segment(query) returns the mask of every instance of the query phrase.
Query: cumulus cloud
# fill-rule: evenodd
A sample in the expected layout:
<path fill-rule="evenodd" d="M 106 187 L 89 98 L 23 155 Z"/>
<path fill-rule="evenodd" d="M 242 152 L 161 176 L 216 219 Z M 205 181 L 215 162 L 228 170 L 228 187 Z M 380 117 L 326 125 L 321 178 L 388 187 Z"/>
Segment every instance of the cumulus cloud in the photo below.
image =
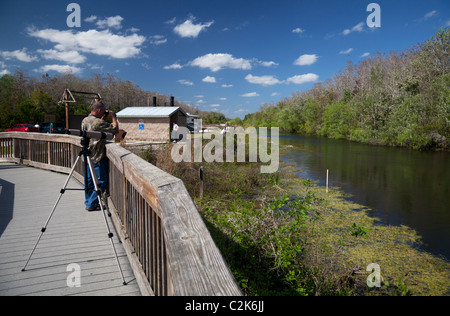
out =
<path fill-rule="evenodd" d="M 107 17 L 103 19 L 98 19 L 98 17 L 94 15 L 92 15 L 85 19 L 84 20 L 85 22 L 94 23 L 100 28 L 102 29 L 111 28 L 116 29 L 120 29 L 122 28 L 122 24 L 121 24 L 124 19 L 120 16 L 119 15 L 112 17 Z"/>
<path fill-rule="evenodd" d="M 258 61 L 258 63 L 265 67 L 267 67 L 278 66 L 279 64 L 273 61 Z"/>
<path fill-rule="evenodd" d="M 68 73 L 77 74 L 81 72 L 82 70 L 83 69 L 78 67 L 67 65 L 59 65 L 53 64 L 55 65 L 47 65 L 43 66 L 38 69 L 34 70 L 37 72 L 40 72 L 45 73 L 51 71 L 56 71 L 60 73 Z"/>
<path fill-rule="evenodd" d="M 86 57 L 80 54 L 76 51 L 60 51 L 52 49 L 48 50 L 38 50 L 38 53 L 40 53 L 44 59 L 50 60 L 54 60 L 65 61 L 63 62 L 74 64 L 83 63 L 86 61 Z"/>
<path fill-rule="evenodd" d="M 195 38 L 199 36 L 200 32 L 206 29 L 211 26 L 214 22 L 215 21 L 208 22 L 204 24 L 198 23 L 200 24 L 195 24 L 193 23 L 195 19 L 196 18 L 192 18 L 187 20 L 183 23 L 176 26 L 173 30 L 175 33 L 182 37 L 190 37 Z"/>
<path fill-rule="evenodd" d="M 269 86 L 283 83 L 284 82 L 279 80 L 273 76 L 269 75 L 263 76 L 254 76 L 250 74 L 245 77 L 245 78 L 249 83 L 258 84 L 265 86 Z"/>
<path fill-rule="evenodd" d="M 99 31 L 95 30 L 90 30 L 82 32 L 75 32 L 72 30 L 68 30 L 62 31 L 54 29 L 42 29 L 44 30 L 29 29 L 28 34 L 33 37 L 46 40 L 56 44 L 54 47 L 60 51 L 80 51 L 86 53 L 90 53 L 102 56 L 106 56 L 119 59 L 123 59 L 133 57 L 137 55 L 141 52 L 140 46 L 145 42 L 145 37 L 135 34 L 126 36 L 113 34 L 108 30 Z"/>
<path fill-rule="evenodd" d="M 305 32 L 305 30 L 300 28 L 296 28 L 291 31 L 294 33 L 301 34 Z"/>
<path fill-rule="evenodd" d="M 295 59 L 294 65 L 304 66 L 305 65 L 311 65 L 315 63 L 318 59 L 318 56 L 315 54 L 305 54 L 301 56 L 296 60 Z"/>
<path fill-rule="evenodd" d="M 174 69 L 182 69 L 183 67 L 183 66 L 177 63 L 174 63 L 174 64 L 162 67 L 167 70 Z"/>
<path fill-rule="evenodd" d="M 299 84 L 309 83 L 310 82 L 314 82 L 318 80 L 318 75 L 312 73 L 308 73 L 308 74 L 301 75 L 297 75 L 289 78 L 285 81 L 288 83 Z"/>
<path fill-rule="evenodd" d="M 216 78 L 211 76 L 208 76 L 202 79 L 203 82 L 212 83 L 216 83 Z"/>
<path fill-rule="evenodd" d="M 114 17 L 108 17 L 102 20 L 97 21 L 96 24 L 99 28 L 111 28 L 118 29 L 122 28 L 121 22 L 122 24 L 123 18 L 120 16 L 116 16 Z"/>
<path fill-rule="evenodd" d="M 10 51 L 0 51 L 0 56 L 7 60 L 16 59 L 23 62 L 28 62 L 37 61 L 38 59 L 37 57 L 29 55 L 26 48 L 24 48 L 20 50 Z"/>
<path fill-rule="evenodd" d="M 224 68 L 228 68 L 237 69 L 247 70 L 251 69 L 251 65 L 250 61 L 242 58 L 235 58 L 229 54 L 210 54 L 212 53 L 199 57 L 190 62 L 190 66 L 197 66 L 201 68 L 209 68 L 211 71 L 216 72 Z"/>

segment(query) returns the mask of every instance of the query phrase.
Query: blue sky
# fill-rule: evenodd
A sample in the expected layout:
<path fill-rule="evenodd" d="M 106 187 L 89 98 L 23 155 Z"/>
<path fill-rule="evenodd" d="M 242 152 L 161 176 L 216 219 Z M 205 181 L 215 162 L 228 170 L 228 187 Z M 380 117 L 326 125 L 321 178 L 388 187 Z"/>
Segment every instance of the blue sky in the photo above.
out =
<path fill-rule="evenodd" d="M 407 49 L 430 38 L 439 28 L 450 26 L 450 0 L 407 1 L 401 0 L 378 1 L 374 0 L 320 0 L 298 1 L 279 0 L 175 1 L 119 1 L 3 0 L 0 4 L 0 74 L 13 73 L 20 67 L 29 76 L 38 77 L 46 73 L 52 76 L 59 72 L 70 71 L 80 78 L 89 78 L 93 73 L 112 74 L 123 80 L 129 80 L 146 90 L 174 96 L 178 101 L 194 105 L 203 110 L 223 112 L 228 117 L 243 117 L 248 113 L 256 112 L 264 103 L 275 103 L 297 91 L 310 89 L 317 82 L 325 81 L 345 67 L 347 60 L 357 63 L 380 52 L 385 53 Z M 367 6 L 371 3 L 379 4 L 381 26 L 370 28 L 367 24 L 368 13 Z M 74 11 L 66 11 L 70 3 L 79 4 L 80 27 L 68 25 L 67 19 Z"/>

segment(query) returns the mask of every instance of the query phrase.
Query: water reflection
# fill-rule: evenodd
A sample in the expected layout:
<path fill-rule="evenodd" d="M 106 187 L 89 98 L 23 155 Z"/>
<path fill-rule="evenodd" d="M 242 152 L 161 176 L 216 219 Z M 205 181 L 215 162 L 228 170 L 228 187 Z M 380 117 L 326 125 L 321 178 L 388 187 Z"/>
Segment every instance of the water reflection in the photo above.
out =
<path fill-rule="evenodd" d="M 326 169 L 330 169 L 329 186 L 336 186 L 353 195 L 352 200 L 363 205 L 373 208 L 373 215 L 380 218 L 385 224 L 398 225 L 402 224 L 414 228 L 422 237 L 426 245 L 425 250 L 450 258 L 450 154 L 439 152 L 421 152 L 395 148 L 370 146 L 341 140 L 332 140 L 324 138 L 287 135 L 282 135 L 280 139 L 280 146 L 290 145 L 283 160 L 294 163 L 302 170 L 298 176 L 319 180 L 319 185 L 325 185 Z"/>

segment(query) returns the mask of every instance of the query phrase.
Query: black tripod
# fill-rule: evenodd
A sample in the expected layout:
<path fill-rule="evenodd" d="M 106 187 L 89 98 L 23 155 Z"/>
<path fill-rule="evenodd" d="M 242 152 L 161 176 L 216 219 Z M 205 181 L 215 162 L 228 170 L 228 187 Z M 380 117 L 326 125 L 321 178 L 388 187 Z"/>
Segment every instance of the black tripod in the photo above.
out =
<path fill-rule="evenodd" d="M 99 186 L 98 179 L 91 160 L 91 152 L 89 149 L 90 137 L 102 139 L 112 139 L 114 135 L 107 133 L 93 132 L 89 132 L 73 130 L 70 130 L 66 133 L 83 137 L 81 141 L 82 148 L 74 164 L 55 204 L 45 224 L 35 245 L 32 250 L 30 255 L 22 270 L 24 272 L 41 238 L 46 230 L 49 223 L 56 209 L 58 204 L 66 190 L 83 190 L 87 192 L 93 189 L 88 187 L 88 171 L 91 174 L 94 185 L 94 187 L 104 219 L 109 238 L 114 252 L 115 257 L 121 276 L 124 285 L 127 285 L 123 273 L 117 254 L 112 237 L 113 237 L 113 233 L 111 232 L 105 212 L 106 211 L 108 212 L 108 216 L 111 216 L 108 206 L 106 194 L 104 196 Z M 84 176 L 85 180 L 84 189 L 68 189 L 67 186 L 81 157 L 84 159 Z"/>

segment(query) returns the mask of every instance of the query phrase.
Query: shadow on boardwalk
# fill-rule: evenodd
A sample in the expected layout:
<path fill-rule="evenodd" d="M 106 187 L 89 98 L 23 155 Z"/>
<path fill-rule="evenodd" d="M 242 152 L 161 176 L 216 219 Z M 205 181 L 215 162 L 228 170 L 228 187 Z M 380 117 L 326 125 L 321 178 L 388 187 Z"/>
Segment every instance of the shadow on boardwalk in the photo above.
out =
<path fill-rule="evenodd" d="M 0 296 L 33 295 L 57 296 L 70 295 L 141 295 L 125 252 L 115 233 L 113 239 L 128 286 L 123 285 L 101 212 L 87 212 L 84 208 L 84 191 L 66 191 L 61 200 L 25 272 L 21 271 L 40 233 L 41 228 L 45 223 L 64 183 L 67 179 L 67 175 L 11 164 L 1 163 L 0 171 Z M 79 265 L 80 271 L 80 287 L 70 287 L 75 271 L 71 264 Z M 81 184 L 75 180 L 70 181 L 68 188 L 82 188 Z"/>

